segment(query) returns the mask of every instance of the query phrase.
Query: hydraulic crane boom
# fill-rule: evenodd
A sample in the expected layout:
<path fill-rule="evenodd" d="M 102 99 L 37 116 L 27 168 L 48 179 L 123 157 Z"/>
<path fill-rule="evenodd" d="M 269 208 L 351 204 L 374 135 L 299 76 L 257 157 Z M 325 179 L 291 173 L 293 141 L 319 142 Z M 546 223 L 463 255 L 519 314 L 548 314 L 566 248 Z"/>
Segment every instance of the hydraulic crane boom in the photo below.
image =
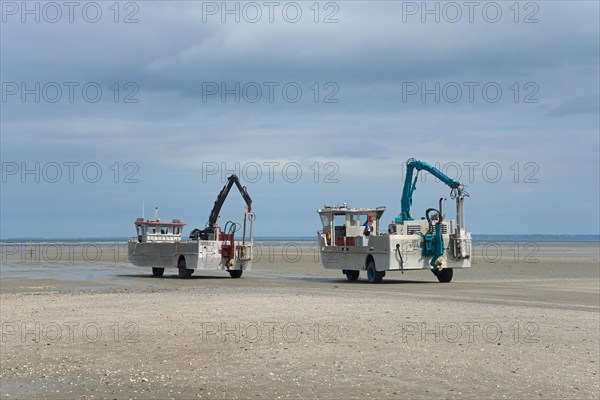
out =
<path fill-rule="evenodd" d="M 233 185 L 235 184 L 242 196 L 247 206 L 247 213 L 252 214 L 252 200 L 245 187 L 241 185 L 239 178 L 235 175 L 228 176 L 228 181 L 216 198 L 207 223 L 205 228 L 203 230 L 195 229 L 190 233 L 190 238 L 195 240 L 200 239 L 208 240 L 209 234 L 214 234 L 217 227 L 218 219 L 221 209 Z M 244 233 L 245 231 L 245 221 L 244 223 Z"/>
<path fill-rule="evenodd" d="M 455 259 L 468 259 L 470 255 L 467 247 L 468 238 L 464 224 L 464 197 L 467 196 L 464 185 L 446 175 L 438 169 L 425 162 L 410 158 L 407 162 L 407 169 L 401 202 L 401 213 L 395 222 L 400 223 L 413 220 L 410 212 L 412 204 L 412 198 L 416 185 L 418 177 L 418 171 L 424 170 L 430 173 L 452 189 L 450 197 L 456 200 L 456 225 L 454 233 L 450 233 L 450 245 L 451 253 Z M 426 217 L 429 223 L 429 231 L 423 235 L 424 246 L 423 255 L 432 257 L 430 263 L 435 275 L 441 272 L 446 261 L 444 257 L 445 247 L 441 225 L 444 218 L 442 210 L 443 198 L 440 198 L 439 211 L 431 208 L 426 211 Z M 432 211 L 436 211 L 438 215 L 434 232 L 429 214 Z M 414 170 L 417 170 L 417 174 L 413 177 Z"/>
<path fill-rule="evenodd" d="M 459 182 L 445 175 L 443 172 L 427 163 L 412 158 L 407 161 L 407 170 L 403 190 L 401 201 L 401 213 L 396 222 L 399 222 L 413 219 L 410 212 L 412 204 L 412 198 L 416 185 L 418 177 L 418 171 L 424 170 L 430 173 L 439 179 L 453 190 L 455 197 L 462 197 L 464 193 L 464 186 Z M 413 177 L 413 173 L 416 168 L 417 174 Z"/>
<path fill-rule="evenodd" d="M 252 212 L 252 200 L 245 187 L 243 187 L 239 181 L 239 178 L 235 175 L 231 175 L 228 179 L 228 183 L 224 186 L 219 194 L 216 199 L 212 210 L 209 216 L 209 219 L 207 225 L 211 230 L 216 226 L 219 215 L 222 207 L 233 185 L 235 184 L 242 196 L 248 208 L 248 212 Z"/>

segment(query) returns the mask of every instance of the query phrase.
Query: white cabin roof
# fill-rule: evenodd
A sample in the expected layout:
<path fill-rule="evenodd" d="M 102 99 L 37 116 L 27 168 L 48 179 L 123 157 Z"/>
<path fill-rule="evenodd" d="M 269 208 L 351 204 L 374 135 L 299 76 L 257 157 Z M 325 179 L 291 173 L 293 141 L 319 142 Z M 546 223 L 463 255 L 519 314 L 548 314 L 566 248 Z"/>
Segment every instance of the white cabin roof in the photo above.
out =
<path fill-rule="evenodd" d="M 139 218 L 135 221 L 135 225 L 157 226 L 180 226 L 182 227 L 188 225 L 184 223 L 183 224 L 180 220 L 174 219 L 170 222 L 164 221 L 159 221 L 161 220 L 156 221 L 144 220 L 140 218 Z"/>
<path fill-rule="evenodd" d="M 329 213 L 333 213 L 334 215 L 355 214 L 376 214 L 380 216 L 385 212 L 386 208 L 383 206 L 372 208 L 352 208 L 345 206 L 335 206 L 331 207 L 326 205 L 323 209 L 317 209 L 319 214 Z"/>

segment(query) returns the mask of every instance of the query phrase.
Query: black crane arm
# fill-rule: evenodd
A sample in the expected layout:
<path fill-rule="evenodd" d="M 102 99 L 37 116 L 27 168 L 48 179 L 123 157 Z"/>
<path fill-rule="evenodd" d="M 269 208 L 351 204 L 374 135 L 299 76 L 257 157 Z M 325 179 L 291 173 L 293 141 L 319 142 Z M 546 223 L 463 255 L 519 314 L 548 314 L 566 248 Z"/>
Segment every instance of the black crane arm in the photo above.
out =
<path fill-rule="evenodd" d="M 200 239 L 205 240 L 209 240 L 209 235 L 214 234 L 220 212 L 223 205 L 230 191 L 234 184 L 236 185 L 247 205 L 248 213 L 252 212 L 252 200 L 245 187 L 242 186 L 237 175 L 231 175 L 228 179 L 227 184 L 222 189 L 215 200 L 213 208 L 211 211 L 207 225 L 204 229 L 194 229 L 190 234 L 190 238 L 196 240 Z"/>
<path fill-rule="evenodd" d="M 234 184 L 235 184 L 242 196 L 248 208 L 248 212 L 252 212 L 252 200 L 245 187 L 242 186 L 239 179 L 236 175 L 231 175 L 228 179 L 227 184 L 223 187 L 221 191 L 215 200 L 213 208 L 209 216 L 209 219 L 207 225 L 211 230 L 216 226 L 219 215 L 222 207 L 230 191 Z"/>

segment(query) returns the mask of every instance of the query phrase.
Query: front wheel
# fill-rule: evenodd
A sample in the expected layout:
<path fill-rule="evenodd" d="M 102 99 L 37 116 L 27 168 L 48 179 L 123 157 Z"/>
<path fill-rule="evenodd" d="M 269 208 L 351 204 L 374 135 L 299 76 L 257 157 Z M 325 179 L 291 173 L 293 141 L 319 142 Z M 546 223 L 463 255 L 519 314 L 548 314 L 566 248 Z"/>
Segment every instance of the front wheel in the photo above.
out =
<path fill-rule="evenodd" d="M 153 267 L 152 269 L 152 273 L 154 277 L 159 277 L 163 276 L 164 272 L 164 268 L 157 268 Z"/>
<path fill-rule="evenodd" d="M 187 269 L 186 265 L 185 258 L 182 257 L 179 261 L 178 264 L 178 274 L 180 278 L 185 279 L 189 279 L 192 275 L 194 271 L 195 270 L 189 269 Z"/>
<path fill-rule="evenodd" d="M 384 271 L 377 271 L 375 268 L 375 264 L 373 260 L 371 260 L 368 265 L 367 268 L 367 277 L 369 282 L 372 283 L 377 283 L 381 282 L 385 273 Z"/>
<path fill-rule="evenodd" d="M 445 269 L 440 270 L 442 271 L 438 271 L 437 276 L 439 282 L 446 283 L 451 282 L 453 275 L 453 269 L 451 268 L 447 268 Z"/>
<path fill-rule="evenodd" d="M 347 280 L 351 281 L 355 281 L 359 279 L 360 271 L 358 270 L 345 270 L 343 271 L 346 276 Z"/>
<path fill-rule="evenodd" d="M 236 279 L 241 277 L 243 273 L 243 270 L 230 270 L 229 273 L 231 277 L 232 278 Z"/>

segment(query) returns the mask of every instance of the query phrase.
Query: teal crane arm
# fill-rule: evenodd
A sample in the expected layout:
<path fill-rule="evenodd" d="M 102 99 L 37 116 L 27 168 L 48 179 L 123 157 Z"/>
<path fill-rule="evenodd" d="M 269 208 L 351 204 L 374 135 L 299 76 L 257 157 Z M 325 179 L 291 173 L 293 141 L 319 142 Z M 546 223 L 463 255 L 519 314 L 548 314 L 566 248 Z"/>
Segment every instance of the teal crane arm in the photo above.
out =
<path fill-rule="evenodd" d="M 424 170 L 435 176 L 452 189 L 457 191 L 457 195 L 462 195 L 464 191 L 461 183 L 449 177 L 438 169 L 425 162 L 410 158 L 407 162 L 407 168 L 401 201 L 401 214 L 396 220 L 396 222 L 400 222 L 408 220 L 413 220 L 410 211 L 412 204 L 412 198 L 414 190 L 415 190 L 418 177 L 418 171 Z M 413 177 L 414 170 L 417 170 L 417 174 Z"/>

